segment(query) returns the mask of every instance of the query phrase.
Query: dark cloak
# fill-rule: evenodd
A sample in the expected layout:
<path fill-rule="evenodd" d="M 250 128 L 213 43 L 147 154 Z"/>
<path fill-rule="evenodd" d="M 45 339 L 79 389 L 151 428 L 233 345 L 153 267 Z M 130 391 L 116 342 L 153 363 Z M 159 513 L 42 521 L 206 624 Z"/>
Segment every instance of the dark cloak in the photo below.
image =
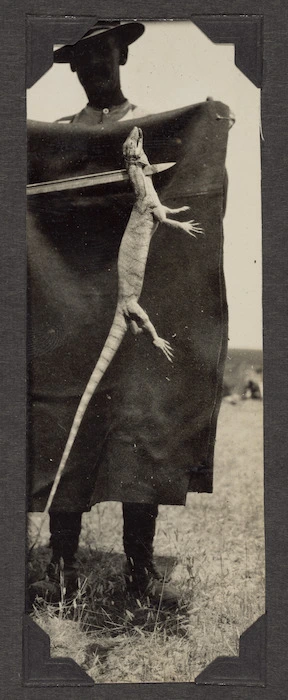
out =
<path fill-rule="evenodd" d="M 123 168 L 122 144 L 135 122 L 143 129 L 145 150 L 151 163 L 177 161 L 172 169 L 154 176 L 154 183 L 163 204 L 173 207 L 188 205 L 192 209 L 176 218 L 193 218 L 203 226 L 206 235 L 196 240 L 187 234 L 160 225 L 152 240 L 140 302 L 160 335 L 170 342 L 174 351 L 173 365 L 154 346 L 146 332 L 135 338 L 129 330 L 88 407 L 55 497 L 52 510 L 83 511 L 100 501 L 145 502 L 163 504 L 185 504 L 187 491 L 212 492 L 213 458 L 217 419 L 222 393 L 223 373 L 227 347 L 227 309 L 223 271 L 223 221 L 226 186 L 225 161 L 230 109 L 220 102 L 209 102 L 139 119 L 94 127 L 28 122 L 29 182 L 38 182 L 89 173 Z M 79 401 L 98 358 L 110 328 L 117 300 L 117 253 L 135 199 L 130 184 L 122 182 L 80 190 L 28 196 L 27 238 L 28 242 L 28 332 L 29 386 L 28 457 L 29 510 L 41 511 L 45 506 Z"/>

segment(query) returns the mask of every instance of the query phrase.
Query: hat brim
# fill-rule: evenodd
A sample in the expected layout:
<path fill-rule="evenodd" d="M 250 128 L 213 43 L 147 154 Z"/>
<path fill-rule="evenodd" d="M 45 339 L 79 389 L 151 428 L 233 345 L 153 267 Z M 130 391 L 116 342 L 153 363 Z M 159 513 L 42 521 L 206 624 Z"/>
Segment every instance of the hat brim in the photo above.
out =
<path fill-rule="evenodd" d="M 66 45 L 54 51 L 54 63 L 69 63 L 71 60 L 75 52 L 75 48 L 92 41 L 96 43 L 105 34 L 111 34 L 118 35 L 124 43 L 128 45 L 137 40 L 145 32 L 145 26 L 139 22 L 127 22 L 116 26 L 99 30 L 95 27 L 95 32 L 87 36 L 82 37 L 79 41 L 72 45 Z"/>

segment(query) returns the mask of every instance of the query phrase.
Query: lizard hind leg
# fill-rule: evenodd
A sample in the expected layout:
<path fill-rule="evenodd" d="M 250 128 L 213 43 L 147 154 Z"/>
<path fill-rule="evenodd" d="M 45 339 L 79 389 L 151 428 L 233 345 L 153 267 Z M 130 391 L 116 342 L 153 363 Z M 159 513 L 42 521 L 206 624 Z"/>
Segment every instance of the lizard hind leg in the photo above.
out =
<path fill-rule="evenodd" d="M 139 327 L 139 326 L 136 321 L 137 320 L 132 319 L 128 319 L 128 324 L 130 329 L 133 334 L 134 335 L 138 335 L 142 333 L 143 333 L 143 328 Z"/>
<path fill-rule="evenodd" d="M 138 318 L 141 324 L 142 328 L 149 332 L 152 337 L 153 343 L 155 346 L 160 348 L 170 362 L 172 362 L 173 354 L 172 348 L 169 342 L 159 336 L 154 326 L 150 320 L 148 315 L 140 305 L 135 297 L 128 302 L 127 307 L 128 313 Z"/>

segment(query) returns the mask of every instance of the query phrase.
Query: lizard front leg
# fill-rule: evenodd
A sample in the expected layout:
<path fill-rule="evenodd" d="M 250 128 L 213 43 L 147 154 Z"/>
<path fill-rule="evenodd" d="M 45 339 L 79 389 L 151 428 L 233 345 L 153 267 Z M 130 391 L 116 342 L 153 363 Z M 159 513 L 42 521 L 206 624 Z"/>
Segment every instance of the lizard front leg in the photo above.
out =
<path fill-rule="evenodd" d="M 204 231 L 200 224 L 192 220 L 186 222 L 182 222 L 176 221 L 166 218 L 167 219 L 163 222 L 166 224 L 176 229 L 181 230 L 196 238 L 197 238 L 197 234 L 204 234 Z"/>
<path fill-rule="evenodd" d="M 166 214 L 177 214 L 188 211 L 191 208 L 188 206 L 184 206 L 177 208 L 174 209 L 163 205 L 164 209 Z"/>
<path fill-rule="evenodd" d="M 173 354 L 172 349 L 169 342 L 159 337 L 155 328 L 150 320 L 148 315 L 142 308 L 136 299 L 137 298 L 133 298 L 128 301 L 127 306 L 127 310 L 129 315 L 133 315 L 137 317 L 141 323 L 142 327 L 150 333 L 152 337 L 154 345 L 160 348 L 170 362 L 172 362 Z"/>
<path fill-rule="evenodd" d="M 172 213 L 174 214 L 179 213 L 182 211 L 187 211 L 190 207 L 186 206 L 173 210 L 163 205 L 159 202 L 153 210 L 153 214 L 155 221 L 166 224 L 177 229 L 184 231 L 190 235 L 196 238 L 198 234 L 204 234 L 204 231 L 200 224 L 192 220 L 185 222 L 180 222 L 167 218 L 167 213 Z"/>

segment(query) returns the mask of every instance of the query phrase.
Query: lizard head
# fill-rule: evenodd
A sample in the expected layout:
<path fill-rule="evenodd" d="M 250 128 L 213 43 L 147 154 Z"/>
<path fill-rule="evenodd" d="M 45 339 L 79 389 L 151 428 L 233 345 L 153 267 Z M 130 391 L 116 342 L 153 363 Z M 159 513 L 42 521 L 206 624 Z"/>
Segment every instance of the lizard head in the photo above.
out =
<path fill-rule="evenodd" d="M 129 134 L 123 145 L 123 152 L 124 158 L 127 164 L 135 163 L 143 166 L 149 165 L 148 159 L 143 149 L 143 133 L 140 127 L 134 126 L 132 130 Z"/>

